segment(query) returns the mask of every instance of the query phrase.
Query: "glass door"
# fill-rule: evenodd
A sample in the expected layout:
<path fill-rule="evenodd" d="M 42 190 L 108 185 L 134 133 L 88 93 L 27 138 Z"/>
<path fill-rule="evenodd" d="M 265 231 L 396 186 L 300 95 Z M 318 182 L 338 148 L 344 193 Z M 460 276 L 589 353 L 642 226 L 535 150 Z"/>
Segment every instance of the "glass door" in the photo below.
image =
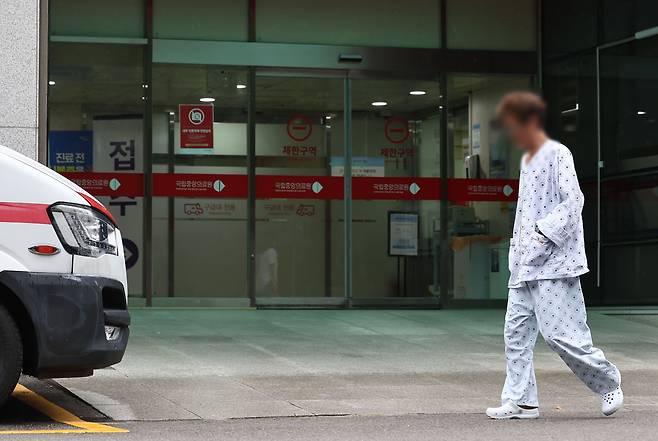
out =
<path fill-rule="evenodd" d="M 328 76 L 314 72 L 286 72 L 258 71 L 255 82 L 255 112 L 256 186 L 254 276 L 256 301 L 259 306 L 278 305 L 310 306 L 315 305 L 342 305 L 344 300 L 344 205 L 342 169 L 344 153 L 343 108 L 344 78 L 335 74 Z"/>
<path fill-rule="evenodd" d="M 599 140 L 600 163 L 599 180 L 599 253 L 600 265 L 599 282 L 603 304 L 610 305 L 656 304 L 658 297 L 654 288 L 658 282 L 655 263 L 658 258 L 658 100 L 658 36 L 644 39 L 629 39 L 598 49 Z"/>
<path fill-rule="evenodd" d="M 352 178 L 353 196 L 352 207 L 353 299 L 355 305 L 395 305 L 408 301 L 417 304 L 424 299 L 430 304 L 438 305 L 440 185 L 440 130 L 441 94 L 438 81 L 407 79 L 373 79 L 352 79 Z"/>
<path fill-rule="evenodd" d="M 153 111 L 152 122 L 153 144 L 153 217 L 152 226 L 153 248 L 153 306 L 179 305 L 194 306 L 248 305 L 247 280 L 247 114 L 248 105 L 247 69 L 202 65 L 158 64 L 153 67 Z"/>

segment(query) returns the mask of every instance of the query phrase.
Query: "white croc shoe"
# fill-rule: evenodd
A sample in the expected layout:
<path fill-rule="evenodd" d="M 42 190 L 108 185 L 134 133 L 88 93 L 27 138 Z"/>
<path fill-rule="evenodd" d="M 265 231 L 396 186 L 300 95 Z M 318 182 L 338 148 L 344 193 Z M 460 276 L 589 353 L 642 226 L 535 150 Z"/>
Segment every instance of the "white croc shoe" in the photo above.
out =
<path fill-rule="evenodd" d="M 604 393 L 601 397 L 602 413 L 606 416 L 610 416 L 620 409 L 623 405 L 624 398 L 622 390 L 620 386 L 610 392 L 605 394 Z"/>
<path fill-rule="evenodd" d="M 502 406 L 494 408 L 488 408 L 486 411 L 487 416 L 493 419 L 533 419 L 539 417 L 539 412 L 537 408 L 531 409 L 524 409 L 511 402 L 505 402 Z"/>

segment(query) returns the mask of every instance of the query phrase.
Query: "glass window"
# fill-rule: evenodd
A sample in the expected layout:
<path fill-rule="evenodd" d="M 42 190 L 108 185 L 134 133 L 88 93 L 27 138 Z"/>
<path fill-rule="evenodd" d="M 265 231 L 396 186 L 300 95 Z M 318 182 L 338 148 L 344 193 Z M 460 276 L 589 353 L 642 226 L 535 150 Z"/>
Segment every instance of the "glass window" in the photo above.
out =
<path fill-rule="evenodd" d="M 353 80 L 353 162 L 352 166 L 353 176 L 353 295 L 356 302 L 376 298 L 409 297 L 430 297 L 438 295 L 439 256 L 438 252 L 440 137 L 440 107 L 441 94 L 437 80 Z"/>
<path fill-rule="evenodd" d="M 358 1 L 338 0 L 312 3 L 296 0 L 258 1 L 256 10 L 257 40 L 268 42 L 308 43 L 342 45 L 435 48 L 439 46 L 440 34 L 440 9 L 438 0 L 408 0 L 404 2 L 383 2 L 376 0 L 362 0 Z"/>
<path fill-rule="evenodd" d="M 653 98 L 658 92 L 658 76 L 656 68 L 658 57 L 658 36 L 605 49 L 600 52 L 601 140 L 603 166 L 601 188 L 601 290 L 604 304 L 644 304 L 656 302 L 655 290 L 649 288 L 655 280 L 655 263 L 658 253 L 655 243 L 658 238 L 658 224 L 657 220 L 658 195 L 656 184 L 658 176 L 654 169 L 658 166 L 658 106 Z M 630 273 L 635 274 L 631 279 L 623 276 Z M 628 282 L 622 289 L 620 279 Z"/>
<path fill-rule="evenodd" d="M 544 96 L 549 104 L 547 118 L 547 127 L 549 134 L 570 148 L 573 154 L 578 173 L 581 180 L 591 180 L 595 178 L 597 173 L 596 164 L 597 151 L 596 138 L 596 82 L 591 79 L 596 69 L 594 52 L 592 52 L 573 56 L 556 61 L 547 62 L 543 76 Z"/>
<path fill-rule="evenodd" d="M 247 131 L 246 125 L 248 96 L 245 69 L 226 69 L 219 66 L 158 64 L 153 67 L 153 138 L 154 186 L 153 218 L 154 302 L 165 302 L 161 297 L 185 298 L 187 302 L 207 302 L 209 298 L 233 299 L 231 305 L 247 302 L 247 181 L 246 177 Z M 209 144 L 201 146 L 201 141 L 191 138 L 185 121 L 198 110 L 202 118 L 209 118 L 210 123 L 191 126 L 194 131 L 212 129 L 206 140 Z"/>
<path fill-rule="evenodd" d="M 494 122 L 496 105 L 505 93 L 516 90 L 528 90 L 532 88 L 531 77 L 480 75 L 450 75 L 448 79 L 448 143 L 450 177 L 449 184 L 448 229 L 450 252 L 450 298 L 445 300 L 448 304 L 459 305 L 474 301 L 484 303 L 506 299 L 509 274 L 508 265 L 509 240 L 512 232 L 515 213 L 521 152 L 506 139 Z"/>
<path fill-rule="evenodd" d="M 154 38 L 169 39 L 221 40 L 230 41 L 246 41 L 248 30 L 248 1 L 224 0 L 196 0 L 192 3 L 175 0 L 154 0 L 153 25 Z"/>
<path fill-rule="evenodd" d="M 140 296 L 142 289 L 142 275 L 141 254 L 143 250 L 143 203 L 141 181 L 143 170 L 143 116 L 144 112 L 143 63 L 143 46 L 125 45 L 49 43 L 48 137 L 49 155 L 49 166 L 75 180 L 88 190 L 90 185 L 102 187 L 100 199 L 110 210 L 118 221 L 123 236 L 127 259 L 129 295 Z M 111 179 L 116 179 L 112 184 L 117 190 L 112 198 L 106 194 Z M 99 173 L 105 175 L 86 176 L 85 173 Z M 136 187 L 137 193 L 129 193 Z"/>
<path fill-rule="evenodd" d="M 597 44 L 598 0 L 551 0 L 542 2 L 542 23 L 543 55 L 548 57 L 577 52 L 585 49 L 594 48 Z"/>
<path fill-rule="evenodd" d="M 343 78 L 298 76 L 294 74 L 261 72 L 256 79 L 256 170 L 257 174 L 255 284 L 258 304 L 288 301 L 284 298 L 337 298 L 341 303 L 344 296 L 344 217 L 343 180 L 340 172 L 344 153 L 343 142 Z"/>
<path fill-rule="evenodd" d="M 526 50 L 532 50 L 536 49 L 537 29 L 536 0 L 446 0 L 447 46 L 452 49 Z"/>
<path fill-rule="evenodd" d="M 50 0 L 49 10 L 50 26 L 50 35 L 61 36 L 121 37 L 126 38 L 145 38 L 145 0 L 114 0 L 110 2 L 100 2 L 84 0 Z"/>
<path fill-rule="evenodd" d="M 636 32 L 641 30 L 650 28 L 658 25 L 658 3 L 654 0 L 602 0 L 602 16 L 601 21 L 602 39 L 602 43 L 614 41 L 631 36 Z"/>
<path fill-rule="evenodd" d="M 605 175 L 658 166 L 658 103 L 655 99 L 658 93 L 658 76 L 655 71 L 658 64 L 658 36 L 636 41 L 603 50 L 600 54 L 601 110 L 601 141 L 605 165 L 603 171 Z"/>

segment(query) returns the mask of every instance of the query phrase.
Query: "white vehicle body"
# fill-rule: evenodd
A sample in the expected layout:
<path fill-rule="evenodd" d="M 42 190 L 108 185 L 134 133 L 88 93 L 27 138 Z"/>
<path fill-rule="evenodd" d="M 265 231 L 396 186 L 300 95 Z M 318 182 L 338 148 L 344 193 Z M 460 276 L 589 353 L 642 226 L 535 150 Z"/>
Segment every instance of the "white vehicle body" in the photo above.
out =
<path fill-rule="evenodd" d="M 23 357 L 22 371 L 33 376 L 47 377 L 90 375 L 94 369 L 105 367 L 121 360 L 128 339 L 127 280 L 121 234 L 110 214 L 99 202 L 83 189 L 50 169 L 10 149 L 0 146 L 0 305 L 8 311 L 20 331 Z M 83 242 L 78 249 L 76 241 L 87 232 L 99 232 L 99 242 Z M 74 224 L 65 219 L 81 219 L 85 222 Z M 0 385 L 3 373 L 0 363 Z M 0 401 L 4 398 L 0 387 Z"/>

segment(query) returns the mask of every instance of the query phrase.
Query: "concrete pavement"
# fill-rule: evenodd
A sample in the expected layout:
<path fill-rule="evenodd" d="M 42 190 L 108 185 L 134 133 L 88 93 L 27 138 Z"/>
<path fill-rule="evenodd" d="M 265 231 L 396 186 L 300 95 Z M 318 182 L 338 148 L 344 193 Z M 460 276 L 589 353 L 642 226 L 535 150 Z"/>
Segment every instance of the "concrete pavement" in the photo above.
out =
<path fill-rule="evenodd" d="M 133 336 L 124 362 L 91 378 L 62 380 L 61 384 L 105 414 L 119 421 L 215 420 L 272 417 L 319 416 L 395 416 L 421 414 L 472 414 L 479 419 L 485 406 L 497 403 L 504 375 L 504 359 L 501 335 L 503 312 L 489 310 L 443 311 L 283 311 L 226 310 L 135 310 Z M 622 370 L 628 406 L 626 412 L 656 412 L 658 403 L 658 316 L 606 316 L 594 312 L 589 314 L 594 340 Z M 598 419 L 598 401 L 541 342 L 536 357 L 542 409 L 548 418 L 553 410 L 567 419 L 579 415 Z"/>

